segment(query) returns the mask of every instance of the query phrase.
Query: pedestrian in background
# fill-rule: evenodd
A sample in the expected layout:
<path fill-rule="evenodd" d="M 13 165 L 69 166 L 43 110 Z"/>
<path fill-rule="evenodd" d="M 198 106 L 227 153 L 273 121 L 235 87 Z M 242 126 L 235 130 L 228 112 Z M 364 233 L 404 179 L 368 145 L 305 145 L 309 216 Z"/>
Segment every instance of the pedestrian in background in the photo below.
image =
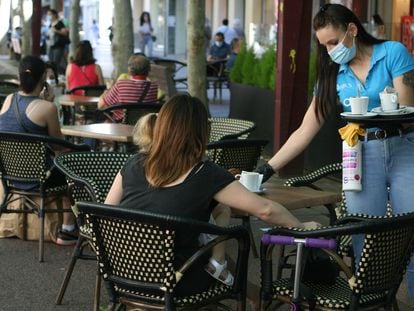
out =
<path fill-rule="evenodd" d="M 152 32 L 153 34 L 153 29 L 149 12 L 143 12 L 140 17 L 140 22 L 139 33 L 141 37 L 141 41 L 140 44 L 141 48 L 141 52 L 146 54 L 148 57 L 152 57 L 153 45 L 153 39 Z M 145 47 L 147 47 L 147 52 L 145 51 Z"/>

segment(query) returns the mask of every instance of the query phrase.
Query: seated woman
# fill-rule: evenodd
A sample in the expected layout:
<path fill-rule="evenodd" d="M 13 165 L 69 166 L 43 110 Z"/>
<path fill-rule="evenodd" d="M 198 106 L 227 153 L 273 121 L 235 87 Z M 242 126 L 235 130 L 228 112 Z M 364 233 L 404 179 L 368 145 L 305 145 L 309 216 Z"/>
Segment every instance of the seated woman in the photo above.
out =
<path fill-rule="evenodd" d="M 104 80 L 101 68 L 96 62 L 93 56 L 93 52 L 92 47 L 89 41 L 85 40 L 79 42 L 76 48 L 75 55 L 71 62 L 66 69 L 66 89 L 69 90 L 79 86 L 92 85 L 104 85 Z M 74 93 L 76 95 L 84 95 L 82 90 L 79 90 Z"/>
<path fill-rule="evenodd" d="M 138 153 L 130 158 L 125 165 L 117 175 L 105 201 L 106 204 L 119 204 L 125 208 L 138 209 L 158 213 L 184 217 L 208 222 L 214 206 L 212 200 L 253 215 L 268 223 L 284 226 L 304 228 L 314 228 L 318 225 L 314 222 L 308 223 L 302 223 L 279 204 L 261 197 L 250 192 L 239 183 L 229 172 L 209 161 L 203 161 L 209 136 L 208 113 L 200 99 L 183 94 L 174 96 L 162 106 L 155 123 L 152 142 L 147 153 Z M 201 262 L 185 274 L 178 284 L 177 291 L 178 295 L 183 288 L 189 291 L 206 290 L 215 280 L 203 269 L 208 261 L 208 256 L 205 262 Z M 199 246 L 198 236 L 184 230 L 178 233 L 177 241 L 176 266 L 179 266 L 192 255 Z"/>
<path fill-rule="evenodd" d="M 58 111 L 56 106 L 52 103 L 54 95 L 49 85 L 45 83 L 46 75 L 46 65 L 39 57 L 33 56 L 26 56 L 21 61 L 19 67 L 20 91 L 14 94 L 8 95 L 0 111 L 0 131 L 5 131 L 27 133 L 43 135 L 59 138 L 63 138 L 58 119 Z M 56 243 L 60 245 L 75 245 L 78 233 L 76 228 L 74 215 L 70 212 L 63 213 L 63 222 L 62 229 L 58 233 L 57 239 Z M 66 185 L 66 177 L 55 168 L 47 182 L 49 186 Z M 30 184 L 19 183 L 19 188 L 24 189 L 32 189 L 34 185 Z M 64 208 L 70 208 L 70 203 L 68 198 L 64 196 L 63 205 Z M 16 111 L 14 105 L 18 106 Z M 55 150 L 58 152 L 64 150 Z"/>

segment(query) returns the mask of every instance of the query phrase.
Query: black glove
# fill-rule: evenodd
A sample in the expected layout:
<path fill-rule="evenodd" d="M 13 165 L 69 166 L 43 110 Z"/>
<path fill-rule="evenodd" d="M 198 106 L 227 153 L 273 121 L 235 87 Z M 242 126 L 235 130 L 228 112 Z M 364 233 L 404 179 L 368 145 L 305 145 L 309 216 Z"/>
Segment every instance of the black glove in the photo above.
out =
<path fill-rule="evenodd" d="M 275 172 L 271 166 L 266 162 L 266 163 L 256 168 L 254 171 L 258 173 L 263 174 L 263 176 L 262 183 L 266 182 Z"/>

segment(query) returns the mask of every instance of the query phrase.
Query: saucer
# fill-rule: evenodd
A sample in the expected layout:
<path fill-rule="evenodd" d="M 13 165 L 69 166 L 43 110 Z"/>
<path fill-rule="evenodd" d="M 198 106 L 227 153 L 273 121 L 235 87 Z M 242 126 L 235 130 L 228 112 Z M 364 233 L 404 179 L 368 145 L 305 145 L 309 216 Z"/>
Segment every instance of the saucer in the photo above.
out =
<path fill-rule="evenodd" d="M 364 114 L 354 114 L 350 112 L 342 112 L 340 115 L 344 117 L 352 118 L 357 119 L 361 119 L 374 117 L 378 115 L 376 112 L 368 112 Z"/>
<path fill-rule="evenodd" d="M 407 107 L 405 106 L 401 106 L 399 109 L 383 111 L 381 107 L 377 107 L 372 109 L 371 111 L 379 114 L 380 115 L 396 115 L 405 114 L 407 109 Z"/>
<path fill-rule="evenodd" d="M 263 194 L 264 193 L 266 189 L 265 188 L 261 188 L 258 190 L 250 191 L 257 194 Z"/>

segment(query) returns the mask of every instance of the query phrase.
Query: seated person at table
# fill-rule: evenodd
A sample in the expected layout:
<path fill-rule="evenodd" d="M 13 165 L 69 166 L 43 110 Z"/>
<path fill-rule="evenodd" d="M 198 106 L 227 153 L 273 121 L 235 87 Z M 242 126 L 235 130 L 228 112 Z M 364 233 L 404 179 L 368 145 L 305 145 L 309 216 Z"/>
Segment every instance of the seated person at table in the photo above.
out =
<path fill-rule="evenodd" d="M 49 85 L 45 87 L 46 71 L 46 66 L 43 60 L 35 56 L 26 56 L 20 62 L 19 69 L 20 91 L 9 95 L 5 100 L 0 112 L 0 131 L 5 131 L 27 133 L 43 135 L 59 138 L 63 138 L 58 119 L 58 112 L 56 106 L 52 103 L 54 95 Z M 70 212 L 63 213 L 63 223 L 62 228 L 58 233 L 57 239 L 56 243 L 60 245 L 75 245 L 77 240 L 78 232 L 75 223 L 74 215 Z M 67 185 L 64 174 L 53 168 L 51 177 L 47 180 L 47 185 L 52 186 Z M 22 189 L 28 189 L 33 188 L 34 184 L 23 183 L 19 183 L 18 187 Z M 64 196 L 63 201 L 64 208 L 70 208 L 70 203 L 68 198 Z M 19 119 L 12 106 L 16 104 L 21 118 Z M 57 153 L 65 150 L 55 150 Z M 50 159 L 51 165 L 53 161 Z"/>
<path fill-rule="evenodd" d="M 223 204 L 250 214 L 268 223 L 283 226 L 303 228 L 317 228 L 317 222 L 302 223 L 281 205 L 250 192 L 244 187 L 227 171 L 204 158 L 209 137 L 208 113 L 202 102 L 198 99 L 186 94 L 179 94 L 174 96 L 165 103 L 158 114 L 155 124 L 152 142 L 147 153 L 143 154 L 138 153 L 130 158 L 116 177 L 105 201 L 106 204 L 119 204 L 125 208 L 138 209 L 145 211 L 182 217 L 208 222 L 214 205 L 211 204 L 213 200 Z M 177 286 L 177 296 L 185 288 L 187 292 L 206 290 L 215 280 L 204 270 L 209 258 L 204 261 L 197 262 L 181 279 Z M 175 260 L 176 268 L 185 262 L 199 247 L 198 236 L 184 230 L 177 232 Z"/>
<path fill-rule="evenodd" d="M 234 38 L 231 43 L 231 53 L 226 63 L 226 70 L 229 71 L 231 70 L 236 60 L 237 56 L 240 51 L 242 43 L 242 40 L 238 38 Z"/>
<path fill-rule="evenodd" d="M 106 91 L 99 97 L 98 108 L 104 108 L 113 105 L 123 103 L 140 103 L 138 102 L 147 103 L 157 101 L 158 83 L 147 80 L 148 74 L 150 70 L 150 61 L 145 56 L 139 55 L 132 55 L 128 61 L 128 68 L 129 78 L 116 81 L 116 82 L 110 89 Z M 121 111 L 116 110 L 111 112 L 113 117 L 116 121 L 121 121 L 125 114 Z"/>
<path fill-rule="evenodd" d="M 137 121 L 133 131 L 133 143 L 138 146 L 138 152 L 144 155 L 148 153 L 153 139 L 153 133 L 155 124 L 157 117 L 157 113 L 150 113 L 143 116 Z M 206 267 L 206 271 L 215 278 L 227 285 L 231 286 L 233 283 L 234 277 L 227 269 L 227 262 L 225 256 L 225 243 L 223 242 L 212 248 L 212 255 Z M 231 216 L 231 209 L 222 205 L 217 205 L 214 200 L 215 206 L 208 222 L 224 227 L 229 225 Z M 216 236 L 208 234 L 200 234 L 200 241 L 203 245 L 214 239 Z"/>
<path fill-rule="evenodd" d="M 104 79 L 102 73 L 101 67 L 95 63 L 96 61 L 93 56 L 93 52 L 91 44 L 88 40 L 84 40 L 79 42 L 77 46 L 75 51 L 75 55 L 71 62 L 66 69 L 66 89 L 69 90 L 79 86 L 94 85 L 104 85 Z M 84 92 L 82 90 L 78 90 L 72 94 L 79 95 L 84 95 Z"/>
<path fill-rule="evenodd" d="M 218 31 L 215 35 L 215 41 L 213 45 L 211 46 L 207 57 L 207 61 L 210 62 L 222 60 L 226 60 L 230 54 L 231 50 L 230 45 L 225 42 L 223 33 L 219 32 Z"/>

